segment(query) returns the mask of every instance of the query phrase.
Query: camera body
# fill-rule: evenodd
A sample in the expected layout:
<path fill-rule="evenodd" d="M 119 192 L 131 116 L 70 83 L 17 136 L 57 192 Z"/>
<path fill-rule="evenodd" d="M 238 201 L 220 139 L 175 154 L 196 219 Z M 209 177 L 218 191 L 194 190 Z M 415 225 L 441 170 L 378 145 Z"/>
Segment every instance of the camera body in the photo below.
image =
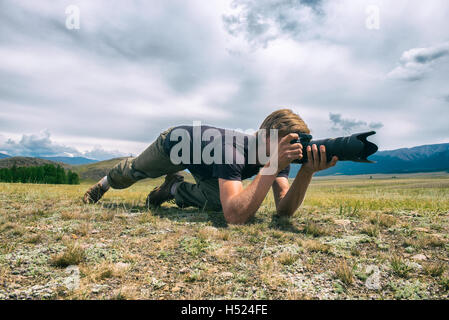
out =
<path fill-rule="evenodd" d="M 303 159 L 293 161 L 293 163 L 300 163 L 298 164 L 306 163 L 308 159 L 306 150 L 307 146 L 315 144 L 319 149 L 322 144 L 326 147 L 326 151 L 327 163 L 336 155 L 340 161 L 350 161 L 368 163 L 375 163 L 367 159 L 371 155 L 378 151 L 378 146 L 367 140 L 368 137 L 377 133 L 374 130 L 369 132 L 359 133 L 344 137 L 333 138 L 317 140 L 312 140 L 313 137 L 309 134 L 302 133 L 298 133 L 299 139 L 292 140 L 291 143 L 300 143 L 303 147 Z"/>

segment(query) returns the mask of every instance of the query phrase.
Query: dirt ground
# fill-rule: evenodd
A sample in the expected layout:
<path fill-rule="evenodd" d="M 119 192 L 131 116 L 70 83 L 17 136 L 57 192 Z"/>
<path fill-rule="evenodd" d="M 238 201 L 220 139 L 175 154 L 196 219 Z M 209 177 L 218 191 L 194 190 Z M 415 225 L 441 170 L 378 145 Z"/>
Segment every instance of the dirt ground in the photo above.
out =
<path fill-rule="evenodd" d="M 220 212 L 208 212 L 192 208 L 181 210 L 169 203 L 156 210 L 150 210 L 145 207 L 146 194 L 160 181 L 146 181 L 123 191 L 112 190 L 96 205 L 84 205 L 80 199 L 89 185 L 85 183 L 76 186 L 60 185 L 0 184 L 0 299 L 332 299 L 447 299 L 449 295 L 449 177 L 416 177 L 412 178 L 338 179 L 317 179 L 312 184 L 303 205 L 290 220 L 277 218 L 271 192 L 251 223 L 243 226 L 228 226 Z"/>

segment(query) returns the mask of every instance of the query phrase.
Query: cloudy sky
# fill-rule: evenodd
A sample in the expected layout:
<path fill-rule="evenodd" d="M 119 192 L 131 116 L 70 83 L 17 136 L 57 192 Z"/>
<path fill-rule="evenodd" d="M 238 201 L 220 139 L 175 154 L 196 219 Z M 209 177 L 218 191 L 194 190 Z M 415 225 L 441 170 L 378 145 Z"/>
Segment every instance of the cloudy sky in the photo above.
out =
<path fill-rule="evenodd" d="M 13 155 L 82 155 L 98 159 L 127 154 L 138 154 L 164 129 L 173 125 L 190 123 L 194 120 L 227 128 L 256 129 L 267 114 L 279 107 L 288 107 L 299 113 L 310 126 L 315 137 L 328 137 L 374 129 L 378 131 L 376 141 L 383 150 L 427 144 L 449 142 L 449 2 L 445 0 L 422 1 L 418 0 L 252 0 L 214 1 L 194 0 L 140 1 L 86 0 L 54 1 L 0 0 L 0 151 Z"/>

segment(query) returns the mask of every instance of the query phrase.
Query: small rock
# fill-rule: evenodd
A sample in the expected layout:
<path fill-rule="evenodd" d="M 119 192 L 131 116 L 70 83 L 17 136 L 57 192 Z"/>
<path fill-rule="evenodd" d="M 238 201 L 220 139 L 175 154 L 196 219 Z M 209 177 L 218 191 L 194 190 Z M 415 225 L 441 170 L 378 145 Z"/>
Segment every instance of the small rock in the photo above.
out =
<path fill-rule="evenodd" d="M 129 268 L 129 264 L 128 263 L 118 262 L 117 264 L 116 262 L 114 266 L 117 271 L 124 271 L 128 269 Z"/>
<path fill-rule="evenodd" d="M 422 232 L 426 232 L 426 233 L 430 232 L 430 230 L 426 228 L 419 227 L 414 229 L 416 230 L 414 231 Z"/>
<path fill-rule="evenodd" d="M 71 265 L 73 266 L 68 266 L 64 271 L 70 275 L 63 280 L 63 284 L 65 285 L 68 290 L 75 290 L 79 289 L 80 281 L 80 274 L 79 267 L 75 265 Z"/>
<path fill-rule="evenodd" d="M 180 268 L 179 273 L 184 274 L 190 271 L 189 268 L 185 267 L 181 269 Z"/>
<path fill-rule="evenodd" d="M 159 280 L 153 277 L 151 281 L 152 286 L 156 289 L 160 289 L 164 287 L 166 287 L 165 289 L 163 290 L 167 290 L 166 283 L 161 280 Z"/>
<path fill-rule="evenodd" d="M 226 278 L 231 278 L 233 277 L 233 273 L 231 272 L 223 272 L 222 274 L 221 272 L 221 277 Z"/>
<path fill-rule="evenodd" d="M 379 290 L 381 289 L 380 278 L 380 271 L 378 267 L 374 265 L 369 265 L 371 266 L 367 266 L 366 271 L 367 274 L 372 274 L 366 279 L 365 283 L 365 287 L 370 290 Z"/>
<path fill-rule="evenodd" d="M 215 233 L 219 230 L 215 227 L 211 226 L 208 226 L 204 227 L 204 231 L 205 229 L 207 232 L 214 233 Z"/>
<path fill-rule="evenodd" d="M 427 257 L 423 254 L 417 254 L 413 256 L 410 258 L 416 261 L 423 261 L 427 260 Z"/>
<path fill-rule="evenodd" d="M 101 285 L 97 284 L 93 286 L 91 290 L 92 293 L 98 293 L 103 290 L 108 288 L 108 286 L 106 285 Z"/>
<path fill-rule="evenodd" d="M 218 268 L 214 266 L 215 267 L 210 268 L 209 271 L 211 273 L 216 273 L 220 270 Z"/>
<path fill-rule="evenodd" d="M 351 221 L 349 220 L 343 219 L 339 219 L 341 220 L 334 220 L 334 223 L 337 225 L 345 227 L 350 224 L 351 224 Z"/>
<path fill-rule="evenodd" d="M 416 250 L 411 246 L 409 246 L 405 248 L 405 251 L 408 253 L 412 253 Z"/>
<path fill-rule="evenodd" d="M 406 263 L 406 264 L 413 269 L 417 270 L 421 270 L 422 268 L 423 267 L 419 264 L 415 262 L 410 262 Z"/>

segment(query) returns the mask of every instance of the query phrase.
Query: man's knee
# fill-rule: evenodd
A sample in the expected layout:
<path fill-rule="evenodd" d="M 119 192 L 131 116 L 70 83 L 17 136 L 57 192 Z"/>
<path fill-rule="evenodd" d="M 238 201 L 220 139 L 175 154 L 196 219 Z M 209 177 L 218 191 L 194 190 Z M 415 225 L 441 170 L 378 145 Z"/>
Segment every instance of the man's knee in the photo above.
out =
<path fill-rule="evenodd" d="M 219 190 L 215 191 L 217 192 L 209 192 L 211 191 L 205 192 L 205 201 L 204 208 L 208 210 L 217 211 L 222 211 L 222 208 L 219 194 Z"/>
<path fill-rule="evenodd" d="M 194 184 L 186 182 L 179 184 L 175 192 L 175 200 L 176 204 L 180 207 L 187 207 L 191 206 L 214 211 L 221 211 L 222 209 L 219 194 L 218 183 L 216 187 L 201 182 L 201 181 L 197 184 Z"/>
<path fill-rule="evenodd" d="M 133 173 L 132 163 L 135 158 L 130 157 L 122 160 L 111 169 L 108 174 L 108 181 L 110 185 L 113 189 L 123 189 L 129 187 L 137 181 L 134 176 Z"/>
<path fill-rule="evenodd" d="M 207 205 L 206 203 L 206 208 L 207 210 L 216 211 L 222 211 L 222 206 L 220 201 L 218 199 L 218 202 L 214 202 L 216 201 L 210 203 L 210 205 Z"/>

